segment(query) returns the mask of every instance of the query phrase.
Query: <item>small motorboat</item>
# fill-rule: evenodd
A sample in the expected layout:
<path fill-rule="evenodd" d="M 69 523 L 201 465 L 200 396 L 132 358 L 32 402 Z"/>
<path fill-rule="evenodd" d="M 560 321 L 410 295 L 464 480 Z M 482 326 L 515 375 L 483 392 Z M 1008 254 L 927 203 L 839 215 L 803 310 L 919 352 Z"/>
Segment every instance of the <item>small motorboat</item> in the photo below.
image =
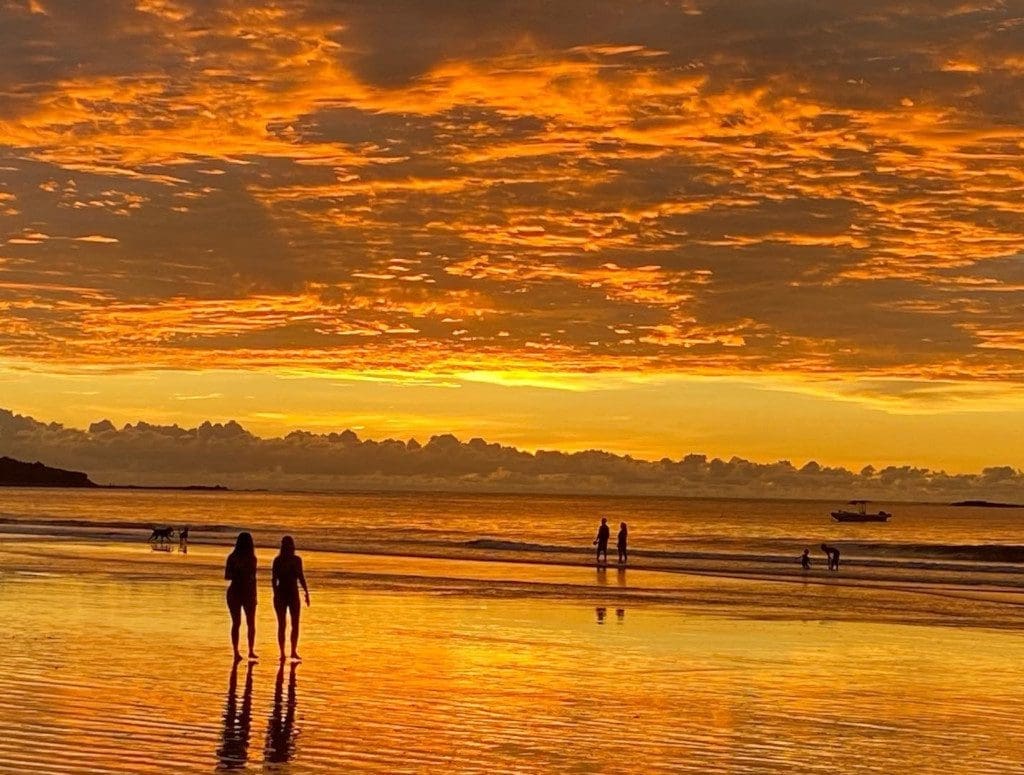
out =
<path fill-rule="evenodd" d="M 892 516 L 892 514 L 881 510 L 870 514 L 866 509 L 868 501 L 864 500 L 853 500 L 848 502 L 848 505 L 856 506 L 859 508 L 855 511 L 845 510 L 839 510 L 831 512 L 831 517 L 835 520 L 841 522 L 887 522 Z"/>

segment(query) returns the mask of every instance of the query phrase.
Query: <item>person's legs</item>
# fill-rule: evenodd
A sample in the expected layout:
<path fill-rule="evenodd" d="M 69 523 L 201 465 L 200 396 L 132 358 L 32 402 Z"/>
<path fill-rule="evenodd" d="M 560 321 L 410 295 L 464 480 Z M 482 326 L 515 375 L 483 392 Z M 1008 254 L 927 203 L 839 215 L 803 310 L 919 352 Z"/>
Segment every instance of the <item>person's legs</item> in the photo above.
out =
<path fill-rule="evenodd" d="M 254 650 L 255 639 L 256 635 L 256 606 L 254 601 L 251 605 L 246 605 L 245 610 L 247 621 L 248 651 L 250 658 L 256 658 L 257 656 Z"/>
<path fill-rule="evenodd" d="M 274 600 L 274 606 L 277 619 L 277 638 L 279 647 L 281 661 L 285 659 L 285 635 L 286 623 L 287 605 L 282 601 Z"/>
<path fill-rule="evenodd" d="M 292 658 L 299 659 L 297 651 L 297 647 L 300 631 L 301 602 L 297 595 L 290 604 L 291 618 L 291 654 Z"/>
<path fill-rule="evenodd" d="M 239 602 L 234 599 L 232 594 L 228 591 L 227 598 L 227 603 L 231 620 L 231 629 L 230 634 L 233 652 L 237 660 L 241 658 L 238 648 L 239 633 L 241 620 L 241 606 Z"/>

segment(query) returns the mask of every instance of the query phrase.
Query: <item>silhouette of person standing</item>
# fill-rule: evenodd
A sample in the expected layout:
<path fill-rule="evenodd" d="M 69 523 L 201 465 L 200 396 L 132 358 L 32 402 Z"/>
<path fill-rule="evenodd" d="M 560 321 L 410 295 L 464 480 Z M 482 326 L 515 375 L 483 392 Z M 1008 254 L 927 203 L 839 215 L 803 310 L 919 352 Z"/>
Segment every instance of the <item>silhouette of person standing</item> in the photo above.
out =
<path fill-rule="evenodd" d="M 627 524 L 624 522 L 620 522 L 620 529 L 617 538 L 618 560 L 618 564 L 626 564 L 627 560 L 627 541 L 628 533 Z"/>
<path fill-rule="evenodd" d="M 235 548 L 228 556 L 223 577 L 230 582 L 226 594 L 227 603 L 231 619 L 231 639 L 235 660 L 238 661 L 242 659 L 238 646 L 242 610 L 244 609 L 247 621 L 248 655 L 251 660 L 257 659 L 254 647 L 256 628 L 255 618 L 257 599 L 256 577 L 257 563 L 253 539 L 249 532 L 241 532 L 237 538 Z"/>
<path fill-rule="evenodd" d="M 610 528 L 608 527 L 606 518 L 602 518 L 600 526 L 594 544 L 597 548 L 596 555 L 596 559 L 598 563 L 602 562 L 602 556 L 604 562 L 607 563 L 607 552 L 610 535 Z"/>
<path fill-rule="evenodd" d="M 302 560 L 297 556 L 294 539 L 290 536 L 286 536 L 282 539 L 279 555 L 274 559 L 272 567 L 272 586 L 274 594 L 274 604 L 278 625 L 278 639 L 281 661 L 285 659 L 285 643 L 286 615 L 291 612 L 291 659 L 300 660 L 297 650 L 299 635 L 301 604 L 299 593 L 299 584 L 304 591 L 307 608 L 310 604 L 308 590 L 304 574 Z"/>
<path fill-rule="evenodd" d="M 809 549 L 805 548 L 800 558 L 801 566 L 803 570 L 810 570 L 811 566 L 811 563 L 809 555 Z"/>
<path fill-rule="evenodd" d="M 836 548 L 822 543 L 821 548 L 826 554 L 827 560 L 827 567 L 829 571 L 838 571 L 839 567 L 840 551 Z"/>

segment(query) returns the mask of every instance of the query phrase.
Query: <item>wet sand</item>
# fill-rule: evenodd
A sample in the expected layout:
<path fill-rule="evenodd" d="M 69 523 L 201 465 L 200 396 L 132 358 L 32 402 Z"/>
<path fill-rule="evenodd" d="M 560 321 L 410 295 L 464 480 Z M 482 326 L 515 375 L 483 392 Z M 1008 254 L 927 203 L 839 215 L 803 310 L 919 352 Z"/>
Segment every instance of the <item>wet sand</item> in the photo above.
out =
<path fill-rule="evenodd" d="M 266 574 L 272 554 L 261 550 L 260 663 L 232 670 L 222 583 L 223 547 L 193 546 L 188 554 L 152 551 L 138 544 L 4 538 L 0 546 L 0 607 L 5 623 L 0 642 L 0 772 L 210 772 L 214 770 L 312 772 L 690 772 L 1019 773 L 1024 752 L 1018 677 L 1024 650 L 1016 599 L 980 599 L 954 588 L 927 591 L 712 577 L 677 573 L 440 560 L 304 552 L 314 603 L 304 614 L 301 666 L 279 670 Z"/>

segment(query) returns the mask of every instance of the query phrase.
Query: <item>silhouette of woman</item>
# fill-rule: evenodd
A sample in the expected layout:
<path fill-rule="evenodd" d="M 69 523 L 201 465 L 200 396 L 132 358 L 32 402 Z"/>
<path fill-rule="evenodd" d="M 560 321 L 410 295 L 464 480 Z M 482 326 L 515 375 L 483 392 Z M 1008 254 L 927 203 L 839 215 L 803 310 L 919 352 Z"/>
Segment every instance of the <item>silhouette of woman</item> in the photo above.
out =
<path fill-rule="evenodd" d="M 618 564 L 625 564 L 627 561 L 627 544 L 628 530 L 626 522 L 620 522 L 620 529 L 617 538 L 618 560 Z"/>
<path fill-rule="evenodd" d="M 238 644 L 242 610 L 244 609 L 247 622 L 248 650 L 250 660 L 258 659 L 254 649 L 256 622 L 255 618 L 257 599 L 256 574 L 257 563 L 253 539 L 250 533 L 244 531 L 238 535 L 235 547 L 227 559 L 223 577 L 230 582 L 227 590 L 226 597 L 231 619 L 231 640 L 236 662 L 242 659 Z"/>
<path fill-rule="evenodd" d="M 279 555 L 274 559 L 272 567 L 272 586 L 274 594 L 274 606 L 278 623 L 278 640 L 281 660 L 285 660 L 285 645 L 286 616 L 289 611 L 291 615 L 291 659 L 300 660 L 297 650 L 300 627 L 300 616 L 301 606 L 298 588 L 301 583 L 307 607 L 310 605 L 308 589 L 304 575 L 302 560 L 296 553 L 295 542 L 291 536 L 286 536 L 282 539 Z"/>

